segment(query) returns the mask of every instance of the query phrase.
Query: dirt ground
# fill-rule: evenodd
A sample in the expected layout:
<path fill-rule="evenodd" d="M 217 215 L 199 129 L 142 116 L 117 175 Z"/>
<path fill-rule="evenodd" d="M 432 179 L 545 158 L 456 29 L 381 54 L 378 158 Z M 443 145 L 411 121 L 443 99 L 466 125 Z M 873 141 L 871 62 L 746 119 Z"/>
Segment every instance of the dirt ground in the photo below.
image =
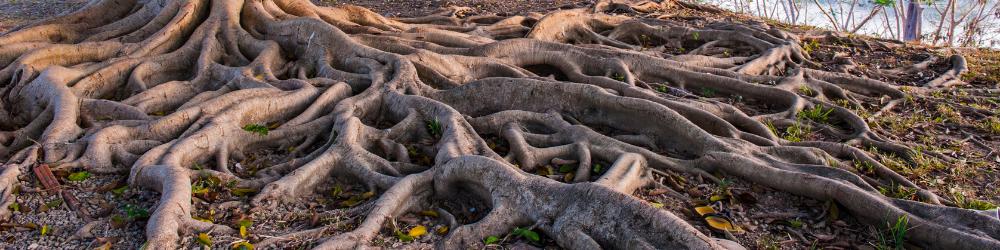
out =
<path fill-rule="evenodd" d="M 928 157 L 916 164 L 905 164 L 899 157 L 875 152 L 885 165 L 943 197 L 951 198 L 955 206 L 985 208 L 1000 203 L 1000 119 L 962 111 L 941 103 L 945 102 L 997 111 L 1000 106 L 1000 98 L 970 98 L 969 91 L 994 93 L 1000 86 L 1000 52 L 982 49 L 940 49 L 912 46 L 901 49 L 870 49 L 844 44 L 809 44 L 812 60 L 828 66 L 835 53 L 846 53 L 859 65 L 849 73 L 903 85 L 915 86 L 935 77 L 951 67 L 949 60 L 938 60 L 928 69 L 917 73 L 889 77 L 877 74 L 875 70 L 915 64 L 931 56 L 944 58 L 953 53 L 965 54 L 969 60 L 971 72 L 963 77 L 972 85 L 946 91 L 913 95 L 912 100 L 875 116 L 886 105 L 882 99 L 874 96 L 864 99 L 864 107 L 855 110 L 880 134 L 914 148 L 922 148 L 962 160 L 950 165 Z M 687 191 L 691 202 L 663 195 L 660 190 L 641 190 L 634 194 L 686 218 L 709 236 L 725 237 L 710 231 L 701 217 L 693 213 L 694 206 L 711 206 L 725 213 L 748 232 L 734 237 L 748 249 L 876 249 L 887 234 L 884 227 L 863 224 L 846 211 L 833 214 L 837 204 L 808 199 L 761 187 L 723 175 L 730 183 L 718 185 L 682 174 L 657 177 L 665 184 L 675 182 Z M 20 196 L 18 203 L 28 208 L 14 216 L 14 221 L 0 225 L 0 249 L 91 249 L 104 245 L 114 249 L 137 249 L 145 240 L 143 216 L 139 212 L 152 206 L 158 196 L 152 191 L 120 189 L 116 184 L 122 176 L 96 176 L 81 182 L 72 182 L 73 191 L 94 217 L 100 220 L 122 219 L 122 223 L 100 223 L 89 238 L 74 237 L 72 232 L 87 224 L 64 205 L 57 204 L 51 208 L 44 204 L 53 202 L 52 194 L 41 192 Z M 311 228 L 320 223 L 337 223 L 339 229 L 348 230 L 357 224 L 357 218 L 346 215 L 343 201 L 364 195 L 360 188 L 347 183 L 331 182 L 317 190 L 315 195 L 302 197 L 299 203 L 281 206 L 276 211 L 252 211 L 247 207 L 234 206 L 232 214 L 219 214 L 219 219 L 235 223 L 237 218 L 252 218 L 255 224 L 247 228 L 253 233 L 252 239 L 265 240 L 286 233 Z M 466 15 L 489 14 L 512 15 L 580 2 L 547 0 L 465 1 L 313 0 L 318 5 L 335 6 L 350 4 L 362 6 L 389 17 L 411 17 L 429 14 L 442 7 L 463 6 L 472 8 Z M 86 1 L 16 0 L 0 3 L 0 31 L 6 31 L 18 25 L 82 6 Z M 483 216 L 489 210 L 476 204 L 437 201 L 442 206 L 459 211 L 467 224 Z M 472 247 L 479 249 L 522 248 L 559 249 L 553 240 L 542 235 L 539 242 L 518 241 L 507 245 L 481 244 Z M 425 214 L 409 214 L 399 219 L 403 232 L 416 226 L 425 226 L 430 233 L 441 228 L 436 219 Z M 702 96 L 734 104 L 749 114 L 767 111 L 756 101 L 733 97 Z M 309 249 L 322 239 L 296 239 L 282 244 L 257 246 L 261 249 Z M 676 19 L 697 25 L 709 20 L 745 21 L 751 17 L 730 13 L 698 19 Z M 398 247 L 406 244 L 387 230 L 372 243 L 386 247 Z M 824 140 L 820 132 L 795 133 L 779 129 L 778 134 L 785 137 L 801 136 L 813 140 Z M 214 238 L 216 249 L 230 249 L 229 243 L 240 239 Z M 905 190 L 885 190 L 885 195 L 913 199 L 913 195 Z M 729 199 L 711 201 L 725 195 L 753 198 L 756 202 L 735 202 Z M 199 216 L 214 217 L 219 205 L 198 205 L 210 213 Z M 415 241 L 431 242 L 442 237 L 431 233 Z M 365 206 L 371 197 L 358 200 L 346 207 Z M 41 227 L 51 227 L 45 237 L 39 232 Z M 189 237 L 185 246 L 196 246 L 194 239 Z M 804 27 L 779 25 L 791 29 L 811 29 Z M 101 187 L 115 188 L 111 191 L 97 192 Z M 673 14 L 691 15 L 688 10 Z M 24 186 L 38 186 L 26 181 Z M 232 199 L 242 199 L 234 193 Z"/>

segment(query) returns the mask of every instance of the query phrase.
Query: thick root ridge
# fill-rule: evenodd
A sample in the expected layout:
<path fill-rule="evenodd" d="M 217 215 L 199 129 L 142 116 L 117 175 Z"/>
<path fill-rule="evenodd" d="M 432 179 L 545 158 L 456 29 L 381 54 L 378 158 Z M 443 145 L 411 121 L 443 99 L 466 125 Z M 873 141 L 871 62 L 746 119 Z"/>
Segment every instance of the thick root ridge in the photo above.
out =
<path fill-rule="evenodd" d="M 911 149 L 880 136 L 852 109 L 860 98 L 891 97 L 890 110 L 908 95 L 899 86 L 846 73 L 856 65 L 844 58 L 838 72 L 820 71 L 800 42 L 818 37 L 758 24 L 714 23 L 695 28 L 666 17 L 638 19 L 609 13 L 650 13 L 675 7 L 718 13 L 714 7 L 681 1 L 608 2 L 525 15 L 455 17 L 461 9 L 447 9 L 428 17 L 391 19 L 356 6 L 319 7 L 302 0 L 171 0 L 153 1 L 99 0 L 71 13 L 26 25 L 0 37 L 0 80 L 3 90 L 0 141 L 0 206 L 11 205 L 18 175 L 39 164 L 53 164 L 56 169 L 82 168 L 95 173 L 129 174 L 129 184 L 161 193 L 146 229 L 149 249 L 177 249 L 185 237 L 205 232 L 238 236 L 236 228 L 193 219 L 192 183 L 216 178 L 235 187 L 260 191 L 248 202 L 258 210 L 296 201 L 332 179 L 359 184 L 374 196 L 375 202 L 352 209 L 365 217 L 353 230 L 328 237 L 316 249 L 353 249 L 366 246 L 405 213 L 432 209 L 430 200 L 473 197 L 491 210 L 478 222 L 462 225 L 444 210 L 437 209 L 451 229 L 442 241 L 429 243 L 440 249 L 462 249 L 517 227 L 536 229 L 569 249 L 724 249 L 678 216 L 631 196 L 634 191 L 657 186 L 653 173 L 684 172 L 717 183 L 716 171 L 813 199 L 832 199 L 867 221 L 910 217 L 912 241 L 934 249 L 1000 249 L 1000 221 L 941 205 L 944 200 L 880 164 L 865 148 L 894 153 L 912 161 Z M 916 91 L 934 91 L 959 85 L 969 66 L 962 56 L 951 56 L 952 68 Z M 273 166 L 251 173 L 236 165 L 254 151 L 284 152 Z M 834 141 L 789 141 L 774 132 L 804 124 Z M 537 174 L 540 168 L 559 162 L 579 164 L 575 177 L 559 181 Z M 771 111 L 747 115 L 724 97 L 767 101 Z M 924 203 L 888 198 L 876 188 L 896 186 L 915 189 Z M 937 58 L 913 66 L 875 72 L 883 76 L 923 70 Z M 802 112 L 827 113 L 838 125 L 803 119 Z M 318 227 L 288 235 L 318 237 L 331 231 Z M 483 136 L 499 138 L 510 149 L 502 152 Z M 598 161 L 614 163 L 603 171 L 591 171 Z M 990 110 L 970 109 L 981 116 L 996 115 Z M 864 172 L 854 168 L 857 163 L 871 167 Z M 13 215 L 3 209 L 0 221 Z"/>

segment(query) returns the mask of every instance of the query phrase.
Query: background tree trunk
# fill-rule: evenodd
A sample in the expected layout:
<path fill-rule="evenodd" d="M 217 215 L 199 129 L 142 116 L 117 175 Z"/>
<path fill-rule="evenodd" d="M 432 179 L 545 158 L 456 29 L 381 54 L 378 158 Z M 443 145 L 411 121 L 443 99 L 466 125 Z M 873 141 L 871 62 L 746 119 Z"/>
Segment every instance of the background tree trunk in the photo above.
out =
<path fill-rule="evenodd" d="M 917 0 L 909 0 L 907 4 L 905 20 L 904 24 L 903 39 L 905 41 L 919 41 L 921 36 L 922 18 L 923 8 Z"/>

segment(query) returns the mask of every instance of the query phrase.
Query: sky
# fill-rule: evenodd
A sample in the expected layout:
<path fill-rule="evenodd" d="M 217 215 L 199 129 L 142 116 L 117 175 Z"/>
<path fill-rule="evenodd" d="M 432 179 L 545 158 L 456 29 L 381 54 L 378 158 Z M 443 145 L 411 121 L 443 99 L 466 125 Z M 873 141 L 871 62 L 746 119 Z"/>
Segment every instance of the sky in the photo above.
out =
<path fill-rule="evenodd" d="M 815 26 L 833 30 L 832 22 L 827 18 L 816 4 L 818 2 L 830 13 L 839 20 L 843 20 L 843 15 L 853 13 L 853 20 L 858 23 L 868 16 L 875 9 L 875 5 L 868 1 L 894 1 L 892 0 L 860 0 L 852 12 L 850 9 L 852 0 L 793 0 L 796 4 L 808 6 L 808 10 L 800 10 L 804 15 L 794 23 Z M 749 14 L 763 16 L 764 10 L 758 10 L 757 6 L 768 9 L 767 12 L 772 19 L 789 23 L 784 6 L 777 1 L 788 1 L 789 0 L 701 0 L 705 3 L 716 5 L 722 8 L 736 11 L 736 5 L 747 1 L 751 7 Z M 887 23 L 893 25 L 892 33 L 895 33 L 896 18 L 894 12 L 891 8 L 884 8 L 885 13 L 879 13 L 860 29 L 858 33 L 875 37 L 886 38 L 894 38 L 886 28 Z M 989 13 L 988 18 L 984 21 L 985 33 L 981 46 L 986 47 L 1000 48 L 1000 10 L 986 8 L 985 12 Z M 924 4 L 922 34 L 928 37 L 932 36 L 937 27 L 938 22 L 941 18 L 936 9 L 932 5 Z M 998 0 L 956 0 L 959 7 L 959 16 L 972 5 L 972 1 L 984 1 L 989 6 L 996 6 Z M 961 23 L 955 32 L 955 46 L 962 45 L 957 41 L 966 34 Z M 946 1 L 938 0 L 937 5 L 943 11 Z M 948 29 L 946 24 L 943 30 Z M 925 39 L 925 43 L 931 42 Z M 938 45 L 942 45 L 940 41 Z"/>

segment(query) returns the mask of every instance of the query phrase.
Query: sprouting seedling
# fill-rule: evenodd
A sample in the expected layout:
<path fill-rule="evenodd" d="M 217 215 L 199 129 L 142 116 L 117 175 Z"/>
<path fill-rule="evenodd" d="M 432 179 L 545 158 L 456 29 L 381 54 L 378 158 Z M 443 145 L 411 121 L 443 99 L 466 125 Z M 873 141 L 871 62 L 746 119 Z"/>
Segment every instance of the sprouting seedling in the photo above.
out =
<path fill-rule="evenodd" d="M 778 131 L 773 124 L 769 121 L 768 121 L 764 123 L 765 125 L 773 134 L 778 135 Z"/>
<path fill-rule="evenodd" d="M 908 228 L 908 219 L 906 214 L 897 219 L 897 223 L 894 225 L 891 224 L 891 220 L 889 219 L 887 214 L 885 229 L 883 230 L 876 230 L 875 235 L 877 242 L 873 242 L 876 248 L 881 249 L 903 249 L 904 240 L 910 236 L 905 235 Z"/>
<path fill-rule="evenodd" d="M 956 205 L 963 208 L 969 209 L 984 210 L 988 210 L 995 209 L 999 206 L 994 205 L 990 203 L 977 200 L 969 198 L 967 198 L 960 193 L 956 193 L 954 197 Z"/>
<path fill-rule="evenodd" d="M 785 136 L 784 135 L 784 139 L 794 142 L 796 142 L 804 140 L 804 137 L 811 133 L 811 127 L 807 125 L 803 124 L 802 125 L 800 121 L 796 121 L 795 125 L 787 128 L 786 131 L 789 135 Z"/>
<path fill-rule="evenodd" d="M 810 96 L 814 95 L 812 90 L 809 88 L 805 86 L 801 86 L 801 90 L 805 93 Z"/>
<path fill-rule="evenodd" d="M 805 119 L 817 122 L 824 122 L 828 120 L 828 116 L 833 110 L 832 108 L 824 112 L 823 109 L 823 105 L 818 105 L 813 108 L 804 110 L 796 115 L 801 119 Z"/>
<path fill-rule="evenodd" d="M 145 210 L 139 208 L 138 209 L 136 205 L 130 205 L 123 208 L 126 212 L 126 218 L 129 218 L 137 216 L 145 216 L 149 215 L 149 212 Z"/>
<path fill-rule="evenodd" d="M 196 163 L 194 163 L 195 167 L 201 172 L 203 176 L 207 176 L 208 177 L 207 179 L 210 183 L 212 186 L 216 186 L 219 184 L 215 182 L 215 178 L 213 178 L 214 176 L 210 173 L 207 172 L 203 169 Z"/>
<path fill-rule="evenodd" d="M 812 51 L 812 50 L 820 48 L 819 47 L 818 42 L 814 41 L 811 43 L 809 43 L 803 42 L 803 48 L 807 53 Z"/>
<path fill-rule="evenodd" d="M 733 181 L 734 180 L 722 179 L 722 182 L 717 185 L 716 185 L 712 188 L 714 189 L 721 192 L 728 188 L 728 185 L 732 183 Z"/>
<path fill-rule="evenodd" d="M 265 126 L 254 124 L 249 124 L 245 126 L 244 125 L 243 130 L 257 134 L 264 135 L 268 135 L 269 129 Z"/>
<path fill-rule="evenodd" d="M 617 74 L 617 72 L 613 77 L 612 75 L 612 79 L 614 79 L 618 81 L 624 82 L 625 81 L 625 77 Z"/>
<path fill-rule="evenodd" d="M 712 90 L 705 87 L 702 87 L 703 93 L 704 96 L 709 97 L 710 97 L 714 96 L 715 93 L 716 92 Z"/>
<path fill-rule="evenodd" d="M 514 233 L 513 231 L 512 235 L 522 235 L 526 237 L 528 239 L 533 242 L 537 242 L 540 240 L 539 235 L 535 232 L 531 230 L 523 229 L 519 228 L 515 228 Z"/>
<path fill-rule="evenodd" d="M 431 131 L 434 135 L 438 137 L 442 136 L 442 132 L 440 124 L 437 118 L 435 118 L 435 120 L 429 122 L 429 127 Z"/>
<path fill-rule="evenodd" d="M 699 34 L 697 33 L 693 33 L 692 36 L 695 40 L 697 40 L 699 36 Z"/>

